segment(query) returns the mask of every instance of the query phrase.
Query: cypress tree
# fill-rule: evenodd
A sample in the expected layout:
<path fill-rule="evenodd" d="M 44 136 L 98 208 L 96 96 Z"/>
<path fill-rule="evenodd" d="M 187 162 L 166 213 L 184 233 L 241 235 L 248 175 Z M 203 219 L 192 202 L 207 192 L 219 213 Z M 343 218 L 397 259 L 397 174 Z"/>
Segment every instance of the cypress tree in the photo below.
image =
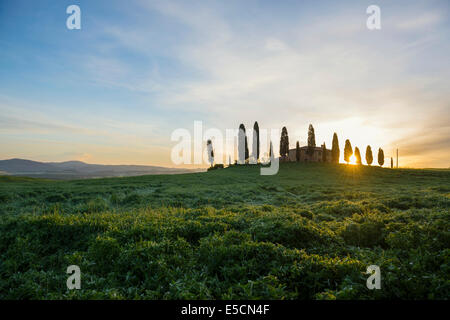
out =
<path fill-rule="evenodd" d="M 286 156 L 289 152 L 289 141 L 287 129 L 288 128 L 284 127 L 282 129 L 280 140 L 280 155 L 282 158 Z"/>
<path fill-rule="evenodd" d="M 335 163 L 339 163 L 340 153 L 338 138 L 336 133 L 333 134 L 332 147 L 331 153 L 332 155 L 332 162 Z"/>
<path fill-rule="evenodd" d="M 314 129 L 312 125 L 313 124 L 310 124 L 308 130 L 308 154 L 311 155 L 312 155 L 316 146 L 315 139 L 315 134 Z"/>
<path fill-rule="evenodd" d="M 370 145 L 368 145 L 366 149 L 366 153 L 365 157 L 366 159 L 366 163 L 370 166 L 372 164 L 373 160 L 373 156 L 372 151 Z"/>
<path fill-rule="evenodd" d="M 271 140 L 270 142 L 269 157 L 271 160 L 273 156 L 273 145 Z"/>
<path fill-rule="evenodd" d="M 347 163 L 348 164 L 353 153 L 352 147 L 350 142 L 348 139 L 345 141 L 344 154 L 344 159 Z"/>
<path fill-rule="evenodd" d="M 255 121 L 253 129 L 254 132 L 252 133 L 254 134 L 253 139 L 253 143 L 255 144 L 256 142 L 256 149 L 254 145 L 253 147 L 253 156 L 256 157 L 255 159 L 257 163 L 259 161 L 260 149 L 260 143 L 259 130 L 259 126 L 257 121 Z M 256 150 L 256 154 L 255 152 Z"/>
<path fill-rule="evenodd" d="M 297 141 L 296 144 L 296 161 L 299 162 L 300 162 L 300 150 L 299 141 Z"/>
<path fill-rule="evenodd" d="M 249 155 L 247 138 L 244 124 L 240 124 L 239 128 L 238 143 L 238 151 L 239 161 L 241 164 L 248 160 Z"/>
<path fill-rule="evenodd" d="M 322 162 L 327 162 L 327 155 L 326 150 L 327 152 L 326 148 L 325 141 L 322 146 Z"/>
<path fill-rule="evenodd" d="M 280 138 L 279 152 L 281 157 L 283 157 L 284 153 L 284 141 L 285 129 L 287 128 L 283 127 L 282 130 Z"/>
<path fill-rule="evenodd" d="M 378 163 L 380 166 L 381 168 L 384 164 L 384 153 L 383 149 L 379 148 L 378 153 Z"/>
<path fill-rule="evenodd" d="M 245 136 L 245 161 L 248 161 L 249 159 L 249 150 L 248 145 L 247 136 Z"/>
<path fill-rule="evenodd" d="M 209 139 L 208 138 L 207 143 L 208 160 L 210 162 L 210 166 L 212 167 L 214 162 L 214 153 L 212 145 L 212 141 Z"/>
<path fill-rule="evenodd" d="M 358 147 L 355 147 L 355 153 L 356 163 L 357 165 L 361 165 L 362 163 L 361 159 L 361 155 Z"/>

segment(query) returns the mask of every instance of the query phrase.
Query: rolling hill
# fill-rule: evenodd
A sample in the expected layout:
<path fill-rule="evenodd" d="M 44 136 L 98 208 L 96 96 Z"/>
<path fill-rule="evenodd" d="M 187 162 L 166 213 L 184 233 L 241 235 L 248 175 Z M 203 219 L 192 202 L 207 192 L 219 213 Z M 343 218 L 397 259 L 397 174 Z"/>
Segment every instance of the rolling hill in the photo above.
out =
<path fill-rule="evenodd" d="M 41 178 L 62 179 L 100 178 L 103 177 L 118 177 L 133 176 L 153 174 L 166 174 L 189 173 L 196 172 L 205 170 L 199 170 L 171 168 L 156 166 L 128 165 L 108 165 L 90 164 L 79 161 L 55 162 L 40 162 L 23 159 L 10 159 L 6 160 L 0 160 L 0 172 L 6 175 L 25 176 Z"/>

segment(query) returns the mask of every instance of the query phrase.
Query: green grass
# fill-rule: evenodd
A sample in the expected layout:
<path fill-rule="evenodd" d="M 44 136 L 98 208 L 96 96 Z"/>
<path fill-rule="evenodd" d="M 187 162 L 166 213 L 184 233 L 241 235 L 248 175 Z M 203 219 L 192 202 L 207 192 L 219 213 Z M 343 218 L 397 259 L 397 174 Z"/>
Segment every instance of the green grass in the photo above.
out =
<path fill-rule="evenodd" d="M 9 177 L 0 177 L 0 299 L 323 299 L 448 299 L 450 295 L 450 170 L 383 169 L 374 167 L 290 163 L 282 165 L 276 176 L 260 176 L 257 166 L 238 166 L 204 173 L 67 181 L 57 181 Z M 66 268 L 72 264 L 80 265 L 82 275 L 82 289 L 69 291 L 66 287 Z M 365 268 L 374 264 L 381 267 L 382 290 L 367 290 Z"/>

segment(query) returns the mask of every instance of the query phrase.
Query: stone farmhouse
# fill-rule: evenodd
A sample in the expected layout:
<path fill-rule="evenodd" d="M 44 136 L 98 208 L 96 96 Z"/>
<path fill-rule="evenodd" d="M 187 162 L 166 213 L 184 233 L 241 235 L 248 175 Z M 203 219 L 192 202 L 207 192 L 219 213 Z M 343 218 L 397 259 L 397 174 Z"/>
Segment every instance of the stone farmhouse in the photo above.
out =
<path fill-rule="evenodd" d="M 315 147 L 312 154 L 311 155 L 307 153 L 308 147 L 306 146 L 302 146 L 304 147 L 300 147 L 300 162 L 322 162 L 322 155 L 323 151 L 322 147 Z M 294 149 L 289 149 L 288 157 L 285 157 L 285 159 L 281 159 L 281 161 L 286 161 L 293 162 L 297 161 L 296 158 L 296 148 L 292 148 Z M 331 150 L 327 149 L 325 149 L 326 155 L 326 162 L 331 162 L 332 158 L 331 154 Z"/>

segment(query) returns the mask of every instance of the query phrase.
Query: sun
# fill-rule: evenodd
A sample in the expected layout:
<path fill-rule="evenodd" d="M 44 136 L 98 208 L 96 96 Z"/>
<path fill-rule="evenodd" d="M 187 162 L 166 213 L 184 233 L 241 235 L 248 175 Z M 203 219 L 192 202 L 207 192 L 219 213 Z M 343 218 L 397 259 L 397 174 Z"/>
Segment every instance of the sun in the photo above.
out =
<path fill-rule="evenodd" d="M 350 164 L 351 164 L 355 165 L 356 163 L 356 158 L 354 154 L 350 157 L 349 165 Z"/>

